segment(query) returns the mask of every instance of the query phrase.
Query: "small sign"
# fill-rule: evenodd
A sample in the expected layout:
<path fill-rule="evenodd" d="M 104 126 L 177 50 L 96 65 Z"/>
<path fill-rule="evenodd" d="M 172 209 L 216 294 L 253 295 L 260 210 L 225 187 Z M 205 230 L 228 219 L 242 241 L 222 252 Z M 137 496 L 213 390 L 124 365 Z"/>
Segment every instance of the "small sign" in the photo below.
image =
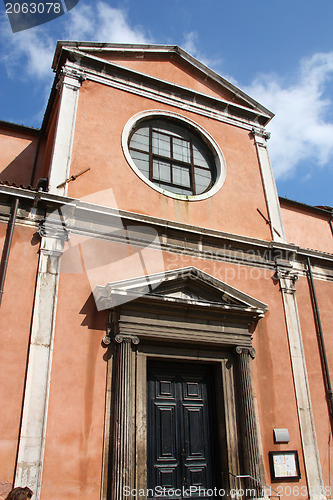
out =
<path fill-rule="evenodd" d="M 271 471 L 271 475 L 273 480 L 285 480 L 300 479 L 301 477 L 299 465 L 298 453 L 295 449 L 291 451 L 270 451 L 269 456 Z"/>

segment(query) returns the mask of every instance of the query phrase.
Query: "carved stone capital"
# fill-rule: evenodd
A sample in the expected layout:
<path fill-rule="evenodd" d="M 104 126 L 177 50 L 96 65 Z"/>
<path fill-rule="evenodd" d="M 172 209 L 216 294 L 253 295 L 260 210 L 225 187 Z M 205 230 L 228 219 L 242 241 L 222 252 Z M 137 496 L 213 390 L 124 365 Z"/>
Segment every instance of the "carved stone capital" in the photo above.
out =
<path fill-rule="evenodd" d="M 256 354 L 256 353 L 255 349 L 251 347 L 237 346 L 235 350 L 235 351 L 238 355 L 243 354 L 245 354 L 249 356 L 253 359 L 255 358 Z"/>
<path fill-rule="evenodd" d="M 47 237 L 56 239 L 65 242 L 69 240 L 69 230 L 65 227 L 61 225 L 53 224 L 51 224 L 44 220 L 44 221 L 40 222 L 40 223 L 37 230 L 38 234 L 42 237 Z"/>
<path fill-rule="evenodd" d="M 266 147 L 266 141 L 270 139 L 271 135 L 269 132 L 264 129 L 260 128 L 254 128 L 256 127 L 252 128 L 251 132 L 257 144 L 263 147 Z"/>
<path fill-rule="evenodd" d="M 276 279 L 279 280 L 280 284 L 280 289 L 286 293 L 289 293 L 294 294 L 296 291 L 295 284 L 296 282 L 299 278 L 298 274 L 294 273 L 289 270 L 277 269 L 276 273 L 275 274 Z"/>
<path fill-rule="evenodd" d="M 140 340 L 137 336 L 127 335 L 117 334 L 114 339 L 115 341 L 116 342 L 120 344 L 120 343 L 125 342 L 129 342 L 135 345 L 138 345 L 140 341 Z"/>
<path fill-rule="evenodd" d="M 64 68 L 62 71 L 59 81 L 57 84 L 57 89 L 61 88 L 63 86 L 70 90 L 77 91 L 81 86 L 83 81 L 86 80 L 86 75 L 82 72 L 69 68 Z"/>

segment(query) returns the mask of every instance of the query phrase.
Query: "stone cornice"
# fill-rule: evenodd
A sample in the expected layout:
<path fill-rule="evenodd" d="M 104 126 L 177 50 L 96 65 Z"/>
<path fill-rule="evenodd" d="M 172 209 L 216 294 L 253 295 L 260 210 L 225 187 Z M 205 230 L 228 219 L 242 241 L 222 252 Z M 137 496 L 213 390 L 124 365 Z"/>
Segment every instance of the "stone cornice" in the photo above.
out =
<path fill-rule="evenodd" d="M 314 260 L 314 278 L 333 280 L 333 273 L 329 272 L 329 267 L 333 261 L 333 255 L 315 250 L 304 249 L 293 244 L 267 241 L 170 221 L 84 202 L 79 200 L 43 192 L 34 192 L 20 188 L 8 186 L 0 186 L 0 220 L 7 221 L 10 213 L 11 198 L 18 196 L 21 201 L 18 213 L 17 223 L 37 227 L 44 220 L 46 215 L 61 209 L 63 218 L 59 222 L 65 230 L 73 234 L 81 234 L 93 238 L 112 239 L 116 237 L 110 230 L 110 225 L 112 221 L 119 226 L 119 218 L 123 227 L 136 225 L 140 228 L 149 226 L 156 231 L 160 239 L 159 248 L 165 251 L 187 255 L 192 255 L 198 258 L 226 262 L 271 270 L 273 275 L 277 264 L 282 268 L 288 269 L 293 268 L 301 276 L 306 276 L 306 270 L 303 264 L 304 259 L 308 256 Z M 146 246 L 146 241 L 139 237 L 133 242 L 138 246 Z M 52 224 L 57 224 L 57 217 L 54 221 L 51 216 Z"/>
<path fill-rule="evenodd" d="M 271 118 L 260 110 L 244 106 L 170 82 L 94 56 L 87 55 L 75 50 L 71 52 L 71 56 L 76 58 L 76 62 L 66 62 L 66 68 L 73 71 L 84 72 L 86 79 L 107 85 L 157 101 L 221 121 L 250 130 L 255 126 L 260 131 Z"/>

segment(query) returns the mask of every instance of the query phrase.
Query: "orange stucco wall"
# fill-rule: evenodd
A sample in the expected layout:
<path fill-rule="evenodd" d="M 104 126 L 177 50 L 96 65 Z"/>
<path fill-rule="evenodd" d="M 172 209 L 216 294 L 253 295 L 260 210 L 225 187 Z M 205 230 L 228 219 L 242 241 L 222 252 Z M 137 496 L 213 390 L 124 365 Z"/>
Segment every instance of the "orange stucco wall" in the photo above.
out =
<path fill-rule="evenodd" d="M 285 228 L 286 238 L 289 243 L 293 243 L 304 248 L 313 249 L 329 253 L 333 253 L 333 243 L 332 232 L 329 223 L 329 217 L 316 212 L 289 205 L 282 201 L 281 204 L 281 209 L 284 226 Z"/>
<path fill-rule="evenodd" d="M 49 121 L 47 126 L 47 130 L 44 137 L 44 147 L 45 153 L 41 152 L 40 157 L 41 168 L 40 169 L 40 175 L 35 177 L 38 179 L 40 177 L 48 177 L 51 158 L 53 150 L 57 121 L 58 116 L 59 102 L 59 94 L 55 99 L 52 112 L 50 116 Z"/>
<path fill-rule="evenodd" d="M 299 314 L 309 381 L 310 392 L 315 423 L 318 444 L 323 475 L 324 485 L 328 487 L 331 483 L 333 457 L 332 428 L 330 422 L 323 378 L 323 370 L 320 355 L 313 310 L 310 297 L 309 286 L 306 278 L 301 278 L 296 285 L 297 293 L 297 299 L 299 306 Z M 333 331 L 333 299 L 331 291 L 331 283 L 327 281 L 315 280 L 314 282 L 320 315 L 330 373 L 333 378 L 333 345 L 331 332 Z"/>
<path fill-rule="evenodd" d="M 26 186 L 30 184 L 33 165 L 38 139 L 38 132 L 34 133 L 23 132 L 10 128 L 0 127 L 0 149 L 1 153 L 0 158 L 0 179 L 8 182 Z"/>
<path fill-rule="evenodd" d="M 23 394 L 29 342 L 31 319 L 34 295 L 34 288 L 37 268 L 39 244 L 39 238 L 35 238 L 34 229 L 17 225 L 14 232 L 1 306 L 0 325 L 1 334 L 0 339 L 1 344 L 0 351 L 0 448 L 0 483 L 12 485 L 15 466 L 21 415 Z M 6 227 L 3 223 L 0 227 L 1 235 L 1 252 L 3 244 Z"/>
<path fill-rule="evenodd" d="M 255 146 L 249 132 L 208 118 L 203 117 L 115 89 L 86 81 L 80 91 L 70 173 L 75 174 L 89 167 L 92 169 L 68 185 L 68 196 L 76 198 L 89 197 L 89 202 L 113 206 L 112 198 L 106 190 L 112 188 L 118 209 L 121 209 L 193 225 L 269 240 L 271 239 L 269 228 L 257 211 L 258 207 L 267 217 L 267 213 Z M 135 174 L 125 159 L 121 144 L 121 135 L 126 122 L 136 113 L 151 109 L 158 109 L 177 112 L 183 116 L 188 117 L 200 124 L 220 145 L 226 161 L 227 173 L 225 182 L 219 192 L 206 200 L 191 202 L 176 200 L 159 193 L 148 186 Z"/>
<path fill-rule="evenodd" d="M 67 253 L 60 277 L 50 397 L 42 495 L 45 499 L 52 494 L 52 498 L 67 498 L 98 499 L 100 495 L 102 455 L 107 367 L 106 349 L 101 346 L 107 320 L 107 310 L 97 313 L 91 293 L 93 286 L 91 276 L 79 266 L 71 269 L 70 257 Z M 266 478 L 266 483 L 270 484 L 268 454 L 269 450 L 294 449 L 299 451 L 302 479 L 296 484 L 300 487 L 306 485 L 300 435 L 286 329 L 283 318 L 283 307 L 280 289 L 272 278 L 272 271 L 234 265 L 165 252 L 163 262 L 166 270 L 174 269 L 192 265 L 268 304 L 269 310 L 264 319 L 260 320 L 253 334 L 254 344 L 257 354 L 253 364 L 255 391 L 262 442 Z M 291 440 L 287 445 L 274 445 L 272 432 L 275 427 L 289 429 Z M 82 249 L 76 254 L 75 245 L 83 241 L 78 237 L 66 244 L 65 252 L 73 251 L 73 255 L 84 255 Z M 97 276 L 103 286 L 110 275 L 113 261 L 108 272 L 103 259 L 103 273 Z M 296 483 L 284 483 L 284 488 L 289 484 L 292 488 Z M 119 243 L 115 248 L 120 256 Z"/>
<path fill-rule="evenodd" d="M 42 491 L 43 498 L 73 498 L 90 499 L 99 498 L 102 462 L 105 401 L 107 358 L 106 349 L 102 347 L 101 341 L 105 334 L 105 326 L 108 320 L 107 311 L 98 312 L 91 294 L 91 287 L 86 275 L 82 273 L 64 272 L 64 267 L 60 275 L 53 358 L 49 410 Z M 72 271 L 67 267 L 66 271 Z"/>

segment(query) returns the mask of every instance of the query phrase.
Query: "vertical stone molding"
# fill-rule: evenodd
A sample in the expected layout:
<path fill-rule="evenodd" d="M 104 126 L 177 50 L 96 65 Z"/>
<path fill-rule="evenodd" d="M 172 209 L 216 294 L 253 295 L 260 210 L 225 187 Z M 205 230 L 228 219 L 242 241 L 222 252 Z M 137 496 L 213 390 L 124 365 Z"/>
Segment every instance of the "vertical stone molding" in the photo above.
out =
<path fill-rule="evenodd" d="M 64 69 L 58 84 L 60 91 L 60 98 L 59 107 L 56 130 L 50 165 L 49 178 L 49 192 L 54 194 L 63 195 L 67 194 L 67 184 L 59 188 L 56 187 L 68 178 L 72 148 L 78 100 L 78 91 L 82 83 L 83 76 Z"/>
<path fill-rule="evenodd" d="M 252 133 L 255 141 L 264 189 L 268 213 L 271 224 L 272 241 L 285 242 L 286 240 L 280 206 L 277 192 L 275 180 L 267 148 L 267 140 L 271 135 L 263 129 L 252 128 Z"/>
<path fill-rule="evenodd" d="M 47 416 L 53 345 L 54 325 L 57 297 L 60 259 L 63 248 L 64 239 L 59 237 L 56 230 L 53 234 L 49 231 L 47 237 L 43 226 L 39 231 L 42 236 L 41 243 L 31 333 L 22 418 L 17 462 L 16 467 L 15 486 L 29 486 L 34 493 L 33 500 L 39 499 L 41 486 Z"/>
<path fill-rule="evenodd" d="M 262 481 L 261 475 L 260 460 L 257 425 L 256 420 L 253 396 L 252 382 L 250 360 L 255 358 L 255 351 L 253 348 L 237 346 L 236 351 L 238 358 L 239 386 L 241 401 L 241 417 L 242 439 L 244 454 L 244 467 L 245 465 L 244 475 L 248 475 L 257 480 L 246 479 L 247 488 L 256 491 L 255 497 L 262 497 L 262 488 L 258 481 Z"/>
<path fill-rule="evenodd" d="M 134 488 L 135 455 L 134 452 L 134 432 L 135 428 L 134 417 L 134 396 L 133 392 L 135 385 L 135 379 L 134 352 L 133 345 L 137 345 L 139 341 L 138 337 L 122 335 L 116 335 L 115 340 L 117 348 L 115 368 L 116 372 L 115 395 L 113 418 L 114 422 L 113 435 L 112 485 L 111 494 L 111 500 L 119 500 L 127 498 L 124 494 L 124 486 Z"/>
<path fill-rule="evenodd" d="M 304 462 L 310 500 L 324 500 L 325 496 L 321 493 L 324 489 L 319 453 L 315 429 L 305 358 L 302 339 L 302 335 L 298 313 L 295 284 L 298 279 L 297 274 L 291 272 L 278 269 L 275 276 L 279 280 L 283 301 L 291 361 L 300 429 L 303 448 Z"/>

